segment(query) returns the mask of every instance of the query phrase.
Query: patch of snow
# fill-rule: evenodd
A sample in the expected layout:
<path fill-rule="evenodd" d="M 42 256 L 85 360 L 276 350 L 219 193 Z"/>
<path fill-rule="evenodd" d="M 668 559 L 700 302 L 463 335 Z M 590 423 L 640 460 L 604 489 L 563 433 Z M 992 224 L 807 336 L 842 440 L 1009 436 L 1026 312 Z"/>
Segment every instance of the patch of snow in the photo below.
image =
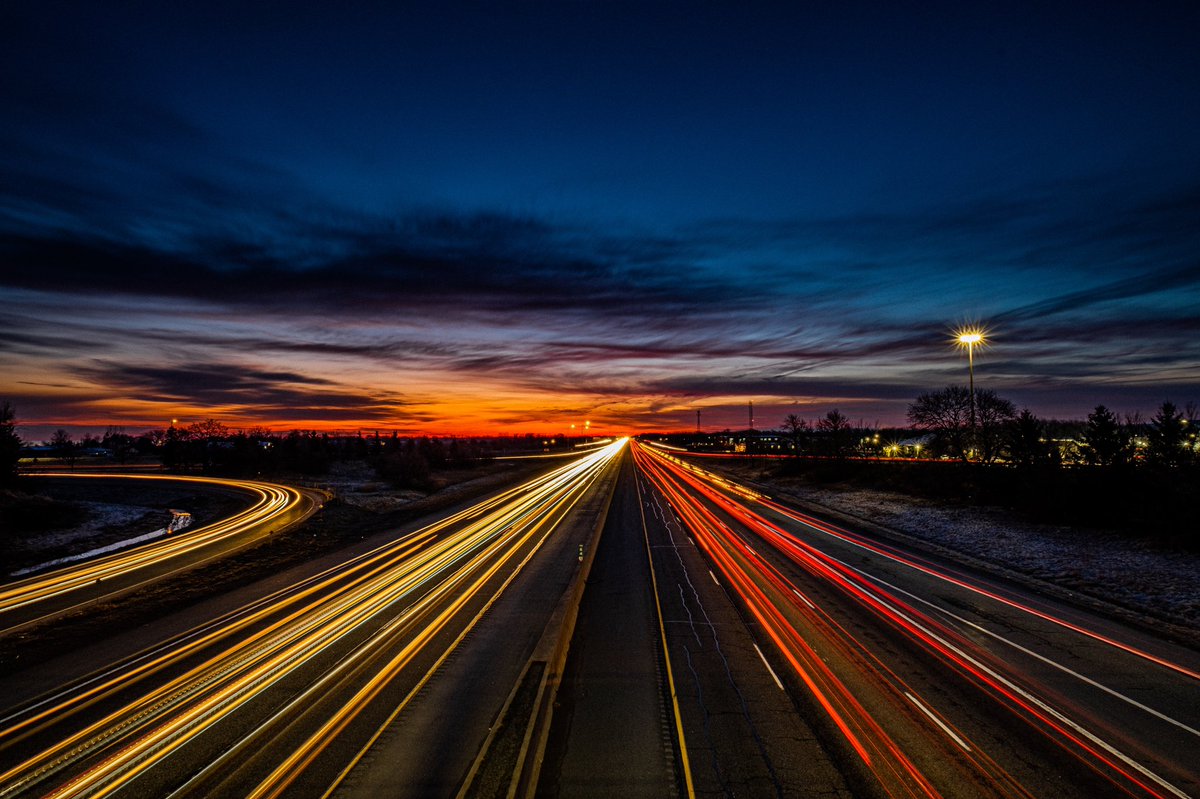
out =
<path fill-rule="evenodd" d="M 860 489 L 832 489 L 780 483 L 773 486 L 779 493 L 857 517 L 962 554 L 1083 594 L 1200 631 L 1200 554 L 1159 548 L 1152 543 L 1098 530 L 1028 523 L 999 508 L 955 507 L 884 491 Z"/>
<path fill-rule="evenodd" d="M 51 531 L 26 538 L 21 548 L 31 551 L 35 551 L 68 546 L 85 539 L 95 537 L 97 533 L 109 527 L 124 526 L 135 523 L 153 509 L 146 507 L 112 503 L 84 501 L 76 503 L 87 508 L 89 515 L 88 521 L 74 528 Z"/>
<path fill-rule="evenodd" d="M 173 517 L 168 526 L 142 535 L 129 538 L 101 547 L 16 570 L 10 573 L 9 577 L 17 577 L 45 570 L 60 565 L 89 559 L 130 547 L 155 539 L 190 526 L 193 518 L 189 512 L 171 509 Z"/>
<path fill-rule="evenodd" d="M 146 534 L 127 539 L 102 547 L 23 568 L 10 573 L 10 577 L 18 577 L 65 564 L 92 558 L 161 537 L 168 533 L 168 528 L 161 528 Z"/>

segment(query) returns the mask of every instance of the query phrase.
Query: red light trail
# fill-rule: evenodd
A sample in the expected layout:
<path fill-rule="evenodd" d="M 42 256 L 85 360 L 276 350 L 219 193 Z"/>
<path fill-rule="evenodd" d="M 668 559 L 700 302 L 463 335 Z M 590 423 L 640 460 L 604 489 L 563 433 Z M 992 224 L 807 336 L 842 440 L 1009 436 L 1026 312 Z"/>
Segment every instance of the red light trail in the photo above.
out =
<path fill-rule="evenodd" d="M 804 686 L 887 793 L 898 796 L 937 796 L 955 786 L 926 774 L 931 764 L 952 760 L 973 780 L 1005 795 L 1028 796 L 1030 792 L 972 739 L 942 715 L 872 649 L 872 642 L 837 621 L 770 561 L 783 557 L 808 577 L 854 603 L 1007 710 L 1124 794 L 1162 797 L 1188 794 L 1090 729 L 1054 700 L 1055 694 L 969 638 L 906 601 L 899 590 L 797 538 L 750 507 L 755 505 L 926 574 L 1193 679 L 1197 672 L 970 582 L 911 556 L 807 516 L 653 448 L 635 444 L 634 455 L 639 469 L 668 501 L 699 546 Z M 1193 729 L 1049 660 L 1041 659 L 1191 733 Z M 920 756 L 912 746 L 914 725 L 927 731 L 922 737 L 940 743 L 933 758 Z M 928 736 L 930 720 L 943 735 L 940 739 Z M 767 558 L 753 547 L 768 544 Z"/>

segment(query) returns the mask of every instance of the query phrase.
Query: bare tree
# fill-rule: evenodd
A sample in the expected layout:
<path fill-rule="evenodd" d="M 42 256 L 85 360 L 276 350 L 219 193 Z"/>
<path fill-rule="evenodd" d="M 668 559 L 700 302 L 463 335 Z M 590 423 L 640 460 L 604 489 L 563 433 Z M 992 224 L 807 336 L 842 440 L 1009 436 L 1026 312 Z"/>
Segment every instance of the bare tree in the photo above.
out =
<path fill-rule="evenodd" d="M 793 449 L 796 454 L 801 453 L 801 444 L 804 437 L 809 432 L 809 425 L 807 421 L 794 413 L 786 416 L 783 422 L 782 429 L 792 439 Z"/>
<path fill-rule="evenodd" d="M 920 395 L 908 409 L 908 419 L 913 425 L 931 432 L 934 436 L 935 447 L 966 462 L 971 459 L 973 449 L 976 458 L 984 462 L 991 462 L 999 455 L 1003 445 L 1006 425 L 1016 416 L 1015 407 L 1010 401 L 999 397 L 992 390 L 975 391 L 976 424 L 973 431 L 971 425 L 971 392 L 962 386 L 950 386 L 938 391 Z"/>
<path fill-rule="evenodd" d="M 77 447 L 71 436 L 65 429 L 59 428 L 54 433 L 49 443 L 55 455 L 59 458 L 67 462 L 69 466 L 73 467 L 75 462 L 77 451 Z"/>
<path fill-rule="evenodd" d="M 188 448 L 189 437 L 188 428 L 180 428 L 173 423 L 164 430 L 161 438 L 160 451 L 163 465 L 170 469 L 185 468 L 190 464 Z"/>
<path fill-rule="evenodd" d="M 933 434 L 934 448 L 967 461 L 969 452 L 970 414 L 971 403 L 970 392 L 964 387 L 950 386 L 938 391 L 920 395 L 908 410 L 908 419 L 914 426 L 927 430 Z"/>
<path fill-rule="evenodd" d="M 206 473 L 211 468 L 214 448 L 218 446 L 230 436 L 230 429 L 222 423 L 211 418 L 188 425 L 187 432 L 196 454 L 196 459 L 202 464 L 202 468 Z"/>
<path fill-rule="evenodd" d="M 15 417 L 15 411 L 12 405 L 7 401 L 2 401 L 0 405 L 0 485 L 11 485 L 16 481 L 22 441 L 16 432 Z"/>
<path fill-rule="evenodd" d="M 817 428 L 824 435 L 827 451 L 831 456 L 839 458 L 844 457 L 849 450 L 851 428 L 849 419 L 837 409 L 833 409 L 817 422 Z"/>
<path fill-rule="evenodd" d="M 975 432 L 976 457 L 984 463 L 991 463 L 1002 453 L 1006 440 L 1006 435 L 1009 425 L 1017 416 L 1015 406 L 1011 401 L 1000 397 L 992 390 L 976 390 L 976 404 L 977 422 Z"/>
<path fill-rule="evenodd" d="M 222 440 L 230 435 L 230 431 L 228 427 L 222 423 L 211 418 L 205 420 L 196 422 L 188 426 L 189 437 L 193 440 L 212 441 Z"/>
<path fill-rule="evenodd" d="M 127 434 L 124 427 L 116 426 L 109 426 L 106 431 L 101 441 L 102 446 L 110 450 L 119 463 L 124 464 L 127 460 L 134 443 L 133 437 Z"/>

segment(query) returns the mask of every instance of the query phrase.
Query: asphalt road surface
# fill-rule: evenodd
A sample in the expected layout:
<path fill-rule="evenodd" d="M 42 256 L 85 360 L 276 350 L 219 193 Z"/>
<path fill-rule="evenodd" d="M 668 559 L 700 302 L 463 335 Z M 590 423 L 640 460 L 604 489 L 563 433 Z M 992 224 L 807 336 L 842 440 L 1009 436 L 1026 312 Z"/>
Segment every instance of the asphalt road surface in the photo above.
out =
<path fill-rule="evenodd" d="M 537 792 L 541 796 L 584 797 L 665 797 L 677 794 L 674 736 L 669 698 L 663 698 L 663 669 L 658 621 L 638 511 L 638 499 L 631 460 L 626 457 L 584 594 L 550 734 L 550 744 Z"/>
<path fill-rule="evenodd" d="M 286 586 L 40 697 L 22 701 L 0 713 L 0 796 L 220 796 L 272 796 L 377 795 L 381 783 L 392 796 L 453 793 L 480 747 L 530 643 L 537 639 L 553 606 L 546 598 L 569 583 L 579 566 L 570 545 L 591 532 L 586 518 L 611 489 L 611 466 L 624 443 L 590 455 Z M 524 595 L 512 590 L 521 579 L 533 582 Z M 525 608 L 505 604 L 506 596 L 520 598 Z"/>
<path fill-rule="evenodd" d="M 768 668 L 739 612 L 665 502 L 644 477 L 636 476 L 631 459 L 624 467 L 585 594 L 551 738 L 555 745 L 544 767 L 537 795 L 572 797 L 746 796 L 847 797 L 851 794 L 829 756 Z"/>
<path fill-rule="evenodd" d="M 771 668 L 856 794 L 927 796 L 1195 796 L 1200 788 L 1200 657 L 1193 651 L 1085 611 L 1047 600 L 1020 586 L 1006 584 L 819 521 L 646 447 L 635 446 L 639 466 L 688 538 L 733 597 Z"/>
<path fill-rule="evenodd" d="M 1188 648 L 881 538 L 829 524 L 648 447 L 617 442 L 492 496 L 235 595 L 194 608 L 174 630 L 115 631 L 112 646 L 90 645 L 88 662 L 48 664 L 36 674 L 0 675 L 0 796 L 398 797 L 539 795 L 544 796 L 1180 797 L 1200 795 L 1200 656 Z"/>

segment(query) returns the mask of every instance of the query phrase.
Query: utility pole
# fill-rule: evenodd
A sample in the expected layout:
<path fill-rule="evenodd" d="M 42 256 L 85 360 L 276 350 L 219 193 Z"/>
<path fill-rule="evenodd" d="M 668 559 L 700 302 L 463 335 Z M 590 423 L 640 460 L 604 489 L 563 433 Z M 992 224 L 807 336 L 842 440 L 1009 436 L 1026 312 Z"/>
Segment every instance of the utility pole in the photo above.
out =
<path fill-rule="evenodd" d="M 754 419 L 753 402 L 751 399 L 748 404 L 748 408 L 749 428 L 746 434 L 745 441 L 745 451 L 748 453 L 755 451 L 756 448 L 753 441 Z"/>
<path fill-rule="evenodd" d="M 697 408 L 696 413 L 696 433 L 699 434 L 701 433 L 701 410 Z"/>

